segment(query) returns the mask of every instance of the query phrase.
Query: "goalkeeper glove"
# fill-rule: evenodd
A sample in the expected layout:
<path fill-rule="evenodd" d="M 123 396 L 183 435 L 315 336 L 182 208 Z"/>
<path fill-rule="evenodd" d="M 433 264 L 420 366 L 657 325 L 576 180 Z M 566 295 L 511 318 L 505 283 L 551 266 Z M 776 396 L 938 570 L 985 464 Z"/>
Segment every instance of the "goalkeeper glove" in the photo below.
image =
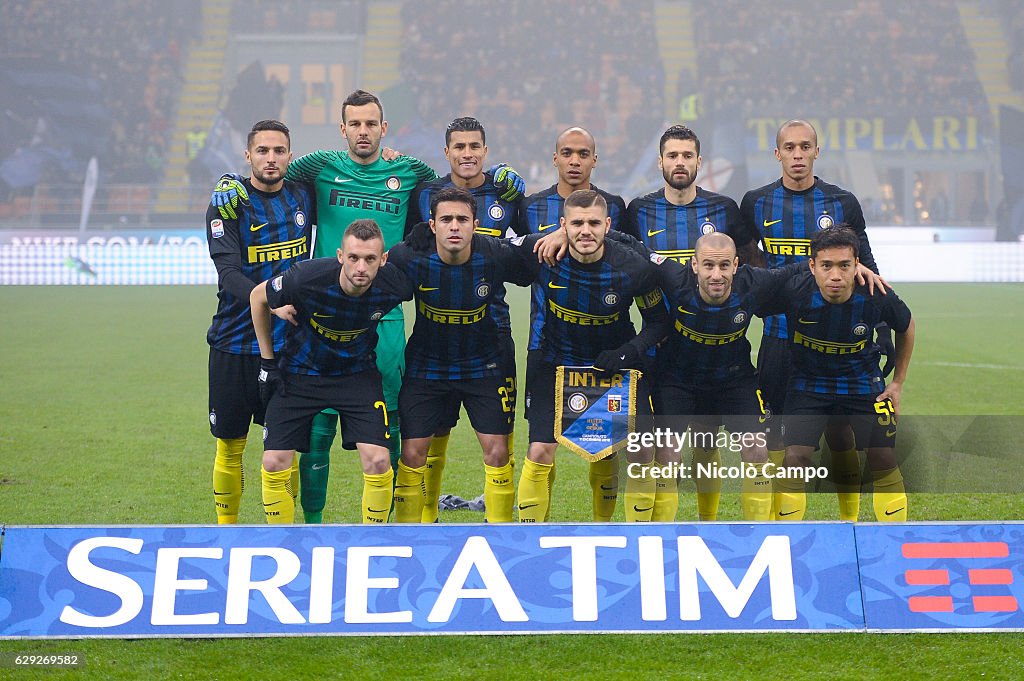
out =
<path fill-rule="evenodd" d="M 881 322 L 874 327 L 876 337 L 875 341 L 881 353 L 884 357 L 882 369 L 882 377 L 888 377 L 895 369 L 896 352 L 890 328 L 887 323 Z"/>
<path fill-rule="evenodd" d="M 594 368 L 600 370 L 607 372 L 617 372 L 627 368 L 635 368 L 635 367 L 641 355 L 635 347 L 627 343 L 614 350 L 607 350 L 600 353 L 595 359 L 593 363 Z"/>
<path fill-rule="evenodd" d="M 421 222 L 414 226 L 405 237 L 404 242 L 410 249 L 417 251 L 431 251 L 435 250 L 435 237 L 427 222 Z"/>
<path fill-rule="evenodd" d="M 228 173 L 222 176 L 211 197 L 211 203 L 218 211 L 223 219 L 238 220 L 238 205 L 249 206 L 249 197 L 240 175 Z"/>
<path fill-rule="evenodd" d="M 283 396 L 284 392 L 284 386 L 276 359 L 266 359 L 261 357 L 258 379 L 259 397 L 265 408 L 273 395 L 279 391 Z"/>
<path fill-rule="evenodd" d="M 506 164 L 502 163 L 492 167 L 487 171 L 492 175 L 494 184 L 499 191 L 504 190 L 499 197 L 501 201 L 512 202 L 521 198 L 525 195 L 526 187 L 525 182 L 522 177 L 513 168 Z"/>

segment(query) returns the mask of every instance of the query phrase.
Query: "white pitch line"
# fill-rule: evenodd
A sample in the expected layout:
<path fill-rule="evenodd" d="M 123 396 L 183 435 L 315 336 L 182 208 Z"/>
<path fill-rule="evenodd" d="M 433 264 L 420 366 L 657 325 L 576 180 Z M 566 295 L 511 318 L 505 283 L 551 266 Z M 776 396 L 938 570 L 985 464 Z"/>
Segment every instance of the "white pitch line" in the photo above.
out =
<path fill-rule="evenodd" d="M 1003 370 L 1024 371 L 1024 366 L 991 364 L 985 363 L 970 363 L 956 362 L 934 361 L 923 361 L 918 363 L 935 366 L 941 366 L 958 368 L 981 369 Z"/>

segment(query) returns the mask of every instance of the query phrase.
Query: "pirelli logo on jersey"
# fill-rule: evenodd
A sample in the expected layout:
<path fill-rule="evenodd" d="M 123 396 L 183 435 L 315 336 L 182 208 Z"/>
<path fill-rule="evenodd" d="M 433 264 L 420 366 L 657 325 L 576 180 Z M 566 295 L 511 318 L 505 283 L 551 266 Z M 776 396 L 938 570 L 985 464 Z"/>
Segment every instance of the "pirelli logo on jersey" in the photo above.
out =
<path fill-rule="evenodd" d="M 616 312 L 610 315 L 596 315 L 580 312 L 566 308 L 557 304 L 554 301 L 548 300 L 549 308 L 557 318 L 568 323 L 584 326 L 601 326 L 613 324 L 618 321 L 620 317 L 620 313 Z"/>
<path fill-rule="evenodd" d="M 300 257 L 308 253 L 307 237 L 303 236 L 293 240 L 272 244 L 248 247 L 248 263 L 253 264 L 286 260 Z"/>
<path fill-rule="evenodd" d="M 662 291 L 659 289 L 655 289 L 641 296 L 634 297 L 634 300 L 640 310 L 648 309 L 662 304 L 663 298 Z"/>
<path fill-rule="evenodd" d="M 352 330 L 340 331 L 331 329 L 318 323 L 315 319 L 311 318 L 310 321 L 311 326 L 321 335 L 325 338 L 332 341 L 343 343 L 349 343 L 368 330 L 367 328 Z"/>
<path fill-rule="evenodd" d="M 677 319 L 674 325 L 677 332 L 684 337 L 695 343 L 711 346 L 717 346 L 726 345 L 736 341 L 744 337 L 746 328 L 725 334 L 708 334 L 699 332 L 684 325 Z"/>
<path fill-rule="evenodd" d="M 336 189 L 332 189 L 329 195 L 329 205 L 334 206 L 380 212 L 395 215 L 400 214 L 401 202 L 399 198 L 386 197 L 352 191 L 344 191 Z"/>
<path fill-rule="evenodd" d="M 808 337 L 796 330 L 793 337 L 794 343 L 824 354 L 837 355 L 854 354 L 863 351 L 868 341 L 864 339 L 855 343 L 839 343 L 820 340 Z"/>
<path fill-rule="evenodd" d="M 655 252 L 667 259 L 673 260 L 685 265 L 695 254 L 695 249 L 683 249 L 679 250 L 656 250 Z"/>
<path fill-rule="evenodd" d="M 805 256 L 810 257 L 810 239 L 788 238 L 773 238 L 765 237 L 764 240 L 766 251 L 771 254 L 783 256 Z"/>
<path fill-rule="evenodd" d="M 471 310 L 443 309 L 431 306 L 422 301 L 418 301 L 418 312 L 429 320 L 441 324 L 466 325 L 478 323 L 485 318 L 487 305 L 485 304 Z"/>

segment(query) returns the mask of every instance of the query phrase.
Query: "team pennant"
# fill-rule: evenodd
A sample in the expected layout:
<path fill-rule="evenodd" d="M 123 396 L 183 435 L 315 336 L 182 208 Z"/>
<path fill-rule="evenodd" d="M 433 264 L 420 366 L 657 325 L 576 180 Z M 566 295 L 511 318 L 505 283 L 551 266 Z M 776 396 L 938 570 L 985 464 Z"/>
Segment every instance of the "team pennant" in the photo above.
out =
<path fill-rule="evenodd" d="M 635 429 L 636 411 L 636 391 L 642 372 L 632 369 L 611 373 L 596 370 L 592 367 L 575 367 L 557 366 L 555 381 L 555 440 L 589 462 L 601 460 L 623 448 L 629 435 Z"/>

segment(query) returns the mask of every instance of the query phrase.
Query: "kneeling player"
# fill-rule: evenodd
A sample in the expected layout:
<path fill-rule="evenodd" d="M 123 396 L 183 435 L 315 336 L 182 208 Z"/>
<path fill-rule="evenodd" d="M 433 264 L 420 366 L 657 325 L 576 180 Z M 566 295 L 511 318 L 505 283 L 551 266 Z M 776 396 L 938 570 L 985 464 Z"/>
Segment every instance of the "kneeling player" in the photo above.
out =
<path fill-rule="evenodd" d="M 381 231 L 373 220 L 356 220 L 346 229 L 336 260 L 324 258 L 300 263 L 283 274 L 257 286 L 251 294 L 252 315 L 261 353 L 261 390 L 269 397 L 265 426 L 262 483 L 264 509 L 268 523 L 292 523 L 295 509 L 289 474 L 296 449 L 308 448 L 313 418 L 325 408 L 336 409 L 340 413 L 345 449 L 358 449 L 363 469 L 362 522 L 385 523 L 392 505 L 394 476 L 388 452 L 390 433 L 381 377 L 375 362 L 378 320 L 413 292 L 404 274 L 392 268 L 380 269 L 386 259 Z M 270 307 L 295 306 L 297 325 L 290 328 L 280 357 L 275 357 L 272 341 Z"/>
<path fill-rule="evenodd" d="M 858 448 L 865 447 L 874 483 L 874 511 L 878 521 L 901 521 L 907 519 L 907 497 L 894 452 L 900 398 L 914 345 L 914 323 L 909 309 L 894 293 L 872 295 L 854 282 L 859 246 L 857 235 L 842 224 L 819 231 L 811 238 L 809 271 L 792 277 L 782 289 L 794 367 L 786 398 L 785 467 L 810 467 L 811 456 L 826 426 L 847 420 L 852 425 Z M 796 476 L 776 479 L 778 520 L 801 520 L 806 510 L 805 478 Z M 880 322 L 888 323 L 895 334 L 896 361 L 892 382 L 886 387 L 879 366 L 879 349 L 871 340 L 871 330 Z"/>

